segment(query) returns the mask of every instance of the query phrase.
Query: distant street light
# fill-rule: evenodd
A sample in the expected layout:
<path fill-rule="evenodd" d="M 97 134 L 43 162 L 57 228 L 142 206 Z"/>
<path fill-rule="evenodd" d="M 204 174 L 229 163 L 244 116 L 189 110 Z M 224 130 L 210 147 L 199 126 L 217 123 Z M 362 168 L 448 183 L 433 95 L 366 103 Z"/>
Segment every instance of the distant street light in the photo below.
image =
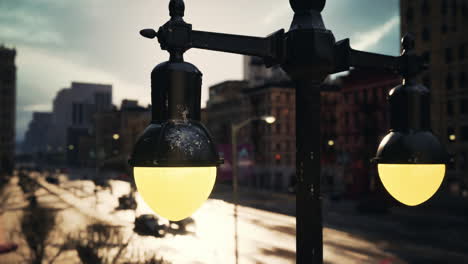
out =
<path fill-rule="evenodd" d="M 271 124 L 275 122 L 276 120 L 277 119 L 273 116 L 265 116 L 261 118 L 263 119 L 261 120 L 263 120 L 269 124 Z"/>
<path fill-rule="evenodd" d="M 171 19 L 156 31 L 152 29 L 145 29 L 139 32 L 146 38 L 158 38 L 161 48 L 170 52 L 170 60 L 157 65 L 151 74 L 152 90 L 153 120 L 136 143 L 130 163 L 134 168 L 135 180 L 139 191 L 155 212 L 172 220 L 178 220 L 187 217 L 197 209 L 208 196 L 215 180 L 216 166 L 220 164 L 219 157 L 207 130 L 200 122 L 200 99 L 201 73 L 195 66 L 182 60 L 184 52 L 191 48 L 196 48 L 261 57 L 267 66 L 279 65 L 295 83 L 296 101 L 296 174 L 297 180 L 296 203 L 296 263 L 305 264 L 323 263 L 322 209 L 320 183 L 320 151 L 322 147 L 320 140 L 320 100 L 321 84 L 328 75 L 356 68 L 393 71 L 404 78 L 403 84 L 393 89 L 388 96 L 391 109 L 391 131 L 381 142 L 374 160 L 379 163 L 378 170 L 385 187 L 396 199 L 405 204 L 416 205 L 430 198 L 439 187 L 445 173 L 445 165 L 448 156 L 444 148 L 430 131 L 429 90 L 416 82 L 416 76 L 425 69 L 424 59 L 414 53 L 414 38 L 408 35 L 403 38 L 403 53 L 398 57 L 353 50 L 348 39 L 336 42 L 333 33 L 325 28 L 321 14 L 326 0 L 288 0 L 295 14 L 289 31 L 279 30 L 264 38 L 192 30 L 192 26 L 183 20 L 185 7 L 183 0 L 170 0 L 169 7 Z"/>
<path fill-rule="evenodd" d="M 115 140 L 119 140 L 120 136 L 120 135 L 116 133 L 117 134 L 113 134 L 112 138 Z"/>
<path fill-rule="evenodd" d="M 450 136 L 449 134 L 449 140 L 451 141 L 455 141 L 456 139 L 456 135 L 455 134 L 451 134 Z"/>
<path fill-rule="evenodd" d="M 238 263 L 238 212 L 237 214 L 238 208 L 238 163 L 237 154 L 238 156 L 237 147 L 237 134 L 239 130 L 247 125 L 251 122 L 255 120 L 262 120 L 269 124 L 273 124 L 277 119 L 273 116 L 263 116 L 261 117 L 257 117 L 249 118 L 239 123 L 231 123 L 231 145 L 232 149 L 231 153 L 232 157 L 231 159 L 232 175 L 232 182 L 234 198 L 234 214 L 235 252 L 235 258 L 236 264 Z"/>
<path fill-rule="evenodd" d="M 74 150 L 75 146 L 74 148 L 74 145 L 69 145 L 68 148 L 70 151 Z"/>
<path fill-rule="evenodd" d="M 330 146 L 334 146 L 335 143 L 334 140 L 328 140 L 328 145 Z"/>

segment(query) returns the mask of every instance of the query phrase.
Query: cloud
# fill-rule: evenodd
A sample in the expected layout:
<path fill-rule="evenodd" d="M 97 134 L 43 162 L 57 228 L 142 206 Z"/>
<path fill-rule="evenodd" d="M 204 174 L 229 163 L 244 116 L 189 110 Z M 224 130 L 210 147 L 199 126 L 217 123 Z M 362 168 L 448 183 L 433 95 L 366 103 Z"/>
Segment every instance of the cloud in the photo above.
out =
<path fill-rule="evenodd" d="M 286 19 L 291 19 L 294 13 L 291 9 L 288 1 L 283 1 L 279 3 L 278 3 L 267 13 L 266 14 L 262 20 L 263 25 L 274 25 L 278 24 L 279 21 Z"/>
<path fill-rule="evenodd" d="M 51 104 L 35 104 L 33 105 L 29 105 L 22 107 L 22 111 L 29 112 L 47 112 L 52 110 L 52 108 Z"/>
<path fill-rule="evenodd" d="M 138 99 L 144 104 L 150 102 L 150 72 L 155 65 L 166 60 L 168 56 L 166 52 L 160 50 L 157 42 L 140 38 L 137 33 L 141 28 L 150 27 L 157 28 L 168 20 L 168 0 L 141 0 L 137 1 L 121 0 L 96 1 L 92 0 L 71 1 L 55 0 L 0 0 L 0 40 L 6 44 L 17 47 L 18 91 L 18 119 L 17 123 L 18 135 L 23 133 L 31 116 L 31 111 L 45 109 L 45 105 L 51 105 L 53 98 L 58 90 L 69 86 L 72 81 L 96 82 L 113 84 L 114 104 L 123 98 Z M 287 28 L 291 21 L 293 13 L 287 0 L 245 0 L 229 1 L 206 0 L 202 1 L 186 1 L 186 21 L 193 24 L 193 29 L 247 35 L 264 36 L 283 26 Z M 328 0 L 323 16 L 327 27 L 332 29 L 336 37 L 349 37 L 350 32 L 371 32 L 375 24 L 384 24 L 398 12 L 398 0 L 377 1 L 373 0 L 348 1 L 340 0 Z M 207 98 L 207 91 L 209 86 L 228 79 L 238 79 L 242 77 L 242 56 L 194 49 L 186 53 L 186 60 L 196 65 L 204 74 L 203 79 L 202 106 Z M 378 51 L 391 48 L 398 49 L 398 33 L 392 31 L 371 48 L 377 47 Z M 395 44 L 383 45 L 388 38 L 395 38 Z"/>
<path fill-rule="evenodd" d="M 387 35 L 393 30 L 399 26 L 400 21 L 399 16 L 394 16 L 383 24 L 369 31 L 356 33 L 352 39 L 351 37 L 351 44 L 354 49 L 363 50 L 369 49 L 371 47 L 377 44 Z"/>

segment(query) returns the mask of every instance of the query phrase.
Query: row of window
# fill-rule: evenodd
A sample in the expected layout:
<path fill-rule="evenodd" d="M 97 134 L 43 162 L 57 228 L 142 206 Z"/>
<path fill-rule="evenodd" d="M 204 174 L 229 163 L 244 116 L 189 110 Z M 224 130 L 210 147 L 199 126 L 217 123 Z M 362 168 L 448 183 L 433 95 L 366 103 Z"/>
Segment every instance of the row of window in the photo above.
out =
<path fill-rule="evenodd" d="M 461 99 L 459 102 L 459 113 L 462 115 L 468 114 L 468 99 L 464 98 L 466 99 Z M 450 117 L 451 116 L 455 115 L 455 111 L 453 102 L 452 101 L 448 101 L 447 104 L 447 113 Z"/>
<path fill-rule="evenodd" d="M 466 1 L 462 1 L 459 5 L 456 0 L 442 0 L 441 4 L 440 9 L 441 14 L 445 16 L 449 14 L 449 9 L 451 10 L 450 15 L 456 17 L 458 13 L 457 11 L 460 10 L 462 16 L 467 18 L 468 14 L 468 5 Z M 420 7 L 421 13 L 423 17 L 429 16 L 431 12 L 430 0 L 423 0 Z M 415 13 L 414 7 L 410 6 L 406 12 L 406 18 L 409 23 L 413 22 Z"/>
<path fill-rule="evenodd" d="M 376 89 L 366 89 L 361 91 L 349 92 L 345 93 L 343 97 L 345 103 L 353 103 L 357 104 L 366 103 L 372 103 L 377 101 L 381 101 L 382 99 L 386 98 L 388 89 L 379 88 L 374 88 Z"/>
<path fill-rule="evenodd" d="M 432 38 L 430 29 L 427 27 L 425 27 L 422 32 L 421 35 L 421 39 L 425 42 L 432 40 L 430 39 Z M 442 23 L 440 27 L 440 31 L 444 34 L 448 32 L 448 26 L 446 23 Z M 457 32 L 457 25 L 455 20 L 450 27 L 450 30 L 453 32 Z M 409 26 L 409 31 L 414 31 L 410 24 Z"/>
<path fill-rule="evenodd" d="M 458 75 L 458 82 L 459 88 L 466 88 L 467 84 L 467 74 L 464 72 L 460 72 Z M 455 81 L 453 76 L 452 73 L 448 73 L 446 77 L 445 84 L 447 90 L 451 90 L 453 89 L 455 85 Z"/>
<path fill-rule="evenodd" d="M 462 61 L 462 60 L 466 59 L 466 48 L 467 44 L 465 42 L 458 47 L 458 60 Z M 452 47 L 451 49 L 450 47 L 445 49 L 445 61 L 446 63 L 450 63 L 452 62 L 454 58 L 453 53 L 454 53 Z"/>
<path fill-rule="evenodd" d="M 461 61 L 465 60 L 466 58 L 466 48 L 467 44 L 465 42 L 458 47 L 458 60 Z M 454 53 L 452 48 L 446 48 L 444 52 L 444 56 L 446 64 L 447 63 L 452 63 L 454 59 L 453 53 Z M 431 52 L 429 51 L 424 51 L 422 55 L 424 60 L 426 63 L 430 63 L 431 57 Z"/>
<path fill-rule="evenodd" d="M 290 92 L 282 92 L 278 93 L 272 94 L 272 100 L 275 102 L 284 102 L 289 103 L 293 97 Z"/>
<path fill-rule="evenodd" d="M 458 74 L 458 83 L 459 89 L 465 89 L 468 85 L 468 80 L 466 72 L 462 72 Z M 450 72 L 446 77 L 445 80 L 445 88 L 450 91 L 454 89 L 456 81 L 455 81 L 453 76 Z M 422 81 L 424 85 L 428 88 L 431 88 L 431 78 L 427 75 L 423 77 Z"/>

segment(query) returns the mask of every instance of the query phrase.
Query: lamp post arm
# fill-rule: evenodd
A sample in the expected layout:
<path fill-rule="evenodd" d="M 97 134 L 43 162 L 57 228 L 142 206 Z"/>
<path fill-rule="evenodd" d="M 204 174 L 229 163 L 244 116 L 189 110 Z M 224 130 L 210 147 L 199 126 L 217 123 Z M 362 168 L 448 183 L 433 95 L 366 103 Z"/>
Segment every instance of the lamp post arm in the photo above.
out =
<path fill-rule="evenodd" d="M 191 24 L 183 23 L 175 23 L 171 21 L 160 27 L 158 33 L 152 29 L 144 29 L 140 31 L 141 35 L 147 38 L 153 38 L 157 37 L 162 49 L 170 51 L 176 49 L 185 51 L 191 48 L 196 48 L 231 53 L 245 55 L 262 57 L 267 65 L 278 64 L 283 56 L 284 29 L 279 30 L 265 37 L 258 37 L 211 32 L 192 30 Z"/>
<path fill-rule="evenodd" d="M 192 31 L 191 38 L 191 47 L 196 48 L 217 51 L 239 54 L 245 55 L 262 57 L 266 63 L 270 63 L 277 62 L 282 56 L 284 33 L 284 28 L 269 35 L 265 38 L 230 34 L 199 31 Z"/>
<path fill-rule="evenodd" d="M 376 69 L 387 70 L 398 74 L 405 78 L 417 75 L 418 74 L 428 68 L 421 56 L 416 55 L 412 49 L 413 47 L 405 49 L 412 52 L 404 52 L 399 56 L 392 56 L 356 50 L 351 48 L 349 39 L 345 39 L 335 43 L 334 49 L 335 65 L 334 73 L 348 70 L 352 67 L 367 69 Z M 402 40 L 408 42 L 414 42 L 414 38 L 408 35 Z M 410 43 L 409 45 L 415 45 Z"/>

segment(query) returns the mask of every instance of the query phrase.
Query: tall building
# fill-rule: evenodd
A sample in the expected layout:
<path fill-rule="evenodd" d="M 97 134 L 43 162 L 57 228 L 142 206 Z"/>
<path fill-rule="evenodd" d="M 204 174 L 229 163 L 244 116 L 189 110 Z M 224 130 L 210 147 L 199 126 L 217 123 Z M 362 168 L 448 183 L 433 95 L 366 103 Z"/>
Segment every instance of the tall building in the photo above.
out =
<path fill-rule="evenodd" d="M 15 120 L 16 112 L 15 114 L 16 104 L 16 68 L 15 64 L 16 50 L 1 46 L 0 47 L 0 172 L 10 172 L 13 167 L 15 143 Z"/>
<path fill-rule="evenodd" d="M 401 78 L 393 74 L 383 72 L 364 70 L 351 70 L 349 74 L 340 78 L 340 96 L 336 110 L 339 116 L 336 130 L 340 132 L 337 136 L 336 148 L 340 151 L 340 161 L 343 165 L 343 180 L 348 194 L 352 196 L 357 197 L 361 194 L 369 192 L 372 185 L 377 176 L 377 171 L 374 165 L 370 163 L 371 158 L 374 157 L 378 146 L 383 137 L 388 133 L 389 125 L 389 116 L 387 100 L 387 95 L 390 90 L 401 83 Z"/>
<path fill-rule="evenodd" d="M 33 118 L 29 124 L 28 129 L 25 134 L 23 145 L 23 152 L 28 153 L 45 153 L 51 150 L 51 146 L 49 145 L 50 137 L 53 131 L 53 117 L 51 112 L 33 112 Z"/>
<path fill-rule="evenodd" d="M 449 181 L 468 184 L 468 46 L 468 0 L 440 0 L 436 1 L 422 0 L 414 0 L 410 1 L 400 0 L 401 24 L 401 33 L 410 32 L 416 36 L 416 51 L 424 56 L 430 64 L 430 68 L 422 77 L 422 81 L 431 91 L 431 122 L 433 131 L 448 148 L 449 152 L 453 155 L 453 162 L 448 166 L 447 177 Z"/>
<path fill-rule="evenodd" d="M 295 120 L 295 92 L 294 85 L 280 68 L 266 68 L 258 58 L 246 57 L 244 61 L 245 80 L 239 81 L 227 81 L 210 87 L 209 99 L 204 114 L 207 126 L 210 130 L 219 149 L 224 156 L 225 164 L 221 167 L 220 178 L 231 178 L 231 123 L 238 123 L 253 117 L 270 116 L 275 116 L 276 122 L 270 125 L 261 121 L 252 121 L 237 133 L 239 159 L 239 177 L 241 184 L 257 188 L 279 191 L 286 191 L 294 183 L 295 175 L 295 137 L 296 133 Z M 322 128 L 324 136 L 330 139 L 336 139 L 336 109 L 338 93 L 330 89 L 322 94 L 324 117 L 327 122 Z M 327 83 L 325 87 L 331 87 Z"/>
<path fill-rule="evenodd" d="M 73 164 L 88 167 L 93 167 L 119 169 L 128 169 L 128 160 L 138 137 L 151 121 L 151 111 L 150 107 L 146 108 L 138 105 L 138 101 L 130 100 L 123 100 L 120 109 L 114 108 L 110 110 L 96 112 L 93 116 L 92 133 L 77 134 L 75 138 L 73 150 L 69 150 L 76 158 Z"/>
<path fill-rule="evenodd" d="M 73 135 L 78 133 L 77 130 L 89 130 L 92 126 L 92 117 L 95 112 L 102 111 L 106 111 L 112 109 L 112 85 L 87 83 L 72 82 L 71 87 L 60 90 L 57 94 L 53 102 L 54 137 L 51 145 L 57 148 L 64 148 L 71 144 L 66 141 L 73 141 L 72 139 L 68 140 L 67 136 L 69 132 Z"/>

